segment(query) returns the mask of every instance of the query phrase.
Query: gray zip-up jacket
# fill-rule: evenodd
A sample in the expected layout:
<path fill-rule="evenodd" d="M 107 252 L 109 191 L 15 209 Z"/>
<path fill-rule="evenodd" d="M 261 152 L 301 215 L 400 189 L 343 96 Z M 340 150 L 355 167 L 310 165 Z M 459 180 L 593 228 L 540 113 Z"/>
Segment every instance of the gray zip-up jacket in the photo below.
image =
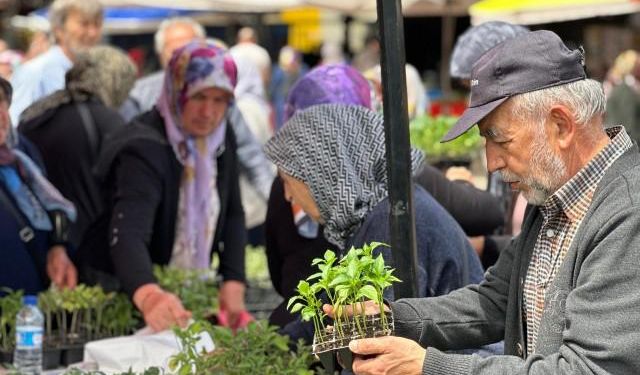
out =
<path fill-rule="evenodd" d="M 391 305 L 395 318 L 397 335 L 415 340 L 428 349 L 422 372 L 430 375 L 449 374 L 499 375 L 504 374 L 640 374 L 640 193 L 640 154 L 636 145 L 626 152 L 607 170 L 594 195 L 592 203 L 554 280 L 548 290 L 535 353 L 526 357 L 526 325 L 522 317 L 524 280 L 543 217 L 537 207 L 529 207 L 521 234 L 502 253 L 495 266 L 489 269 L 480 284 L 466 287 L 440 297 L 399 300 Z M 449 354 L 440 350 L 475 347 L 497 341 L 505 339 L 505 355 L 482 358 L 476 355 Z"/>

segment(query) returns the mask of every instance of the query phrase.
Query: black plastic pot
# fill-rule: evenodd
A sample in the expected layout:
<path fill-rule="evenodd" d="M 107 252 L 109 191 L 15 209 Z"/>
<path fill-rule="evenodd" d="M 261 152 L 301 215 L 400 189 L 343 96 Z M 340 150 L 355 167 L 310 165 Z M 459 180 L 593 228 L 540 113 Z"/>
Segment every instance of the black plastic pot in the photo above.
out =
<path fill-rule="evenodd" d="M 0 350 L 0 365 L 5 364 L 12 364 L 13 362 L 13 351 L 8 351 Z"/>
<path fill-rule="evenodd" d="M 42 365 L 44 370 L 55 369 L 60 366 L 61 356 L 61 350 L 58 348 L 48 347 L 44 347 L 43 352 Z"/>
<path fill-rule="evenodd" d="M 80 362 L 83 360 L 84 348 L 84 343 L 77 344 L 73 344 L 61 346 L 60 351 L 61 349 L 61 358 L 60 363 L 64 366 L 68 366 L 72 364 Z"/>

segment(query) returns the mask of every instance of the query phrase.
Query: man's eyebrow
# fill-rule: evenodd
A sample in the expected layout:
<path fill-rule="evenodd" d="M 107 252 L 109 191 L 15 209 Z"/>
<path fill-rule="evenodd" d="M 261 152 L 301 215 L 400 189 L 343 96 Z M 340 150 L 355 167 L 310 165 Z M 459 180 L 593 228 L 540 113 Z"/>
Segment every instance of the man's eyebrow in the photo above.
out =
<path fill-rule="evenodd" d="M 491 139 L 494 139 L 500 136 L 501 134 L 501 132 L 494 127 L 488 127 L 488 128 L 484 130 L 480 130 L 480 136 Z"/>

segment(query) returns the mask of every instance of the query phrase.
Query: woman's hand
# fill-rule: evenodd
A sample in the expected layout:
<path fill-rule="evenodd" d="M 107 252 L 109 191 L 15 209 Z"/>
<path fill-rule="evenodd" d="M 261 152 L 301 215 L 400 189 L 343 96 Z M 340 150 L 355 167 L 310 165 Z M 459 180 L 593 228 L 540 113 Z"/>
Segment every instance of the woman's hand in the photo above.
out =
<path fill-rule="evenodd" d="M 65 247 L 61 245 L 56 245 L 51 247 L 47 255 L 47 263 L 46 267 L 48 276 L 54 285 L 60 288 L 74 288 L 77 284 L 77 271 L 75 267 L 68 257 Z"/>
<path fill-rule="evenodd" d="M 230 327 L 236 327 L 241 313 L 245 310 L 244 295 L 245 297 L 245 284 L 234 280 L 224 281 L 219 291 L 219 299 L 220 309 L 226 312 L 228 319 L 228 323 Z"/>
<path fill-rule="evenodd" d="M 191 316 L 191 312 L 185 309 L 177 296 L 162 289 L 156 284 L 145 284 L 137 289 L 133 297 L 134 304 L 141 312 L 147 325 L 155 332 L 161 331 L 169 328 L 174 325 L 178 325 L 185 328 Z"/>

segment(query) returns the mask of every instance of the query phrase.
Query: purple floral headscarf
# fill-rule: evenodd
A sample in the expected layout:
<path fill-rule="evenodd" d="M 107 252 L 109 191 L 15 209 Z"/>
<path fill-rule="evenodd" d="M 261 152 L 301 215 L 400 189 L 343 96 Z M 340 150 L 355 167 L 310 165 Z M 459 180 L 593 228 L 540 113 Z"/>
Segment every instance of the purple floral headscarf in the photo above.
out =
<path fill-rule="evenodd" d="M 285 122 L 298 111 L 314 105 L 329 104 L 360 105 L 372 109 L 372 91 L 369 83 L 360 72 L 346 64 L 328 64 L 313 69 L 299 80 L 291 89 L 288 96 L 285 109 Z"/>
<path fill-rule="evenodd" d="M 174 52 L 166 70 L 163 89 L 157 104 L 158 109 L 163 118 L 168 139 L 178 159 L 184 168 L 180 189 L 183 196 L 184 207 L 178 214 L 178 223 L 175 242 L 183 245 L 194 258 L 193 265 L 199 268 L 208 268 L 210 261 L 210 251 L 215 228 L 211 228 L 210 218 L 215 216 L 215 210 L 218 205 L 212 203 L 217 196 L 211 189 L 211 182 L 216 180 L 217 170 L 215 153 L 224 141 L 226 125 L 224 119 L 212 133 L 205 137 L 197 138 L 186 132 L 181 121 L 183 109 L 190 97 L 205 88 L 218 88 L 228 91 L 232 96 L 237 79 L 237 69 L 229 53 L 216 46 L 202 42 L 192 42 Z"/>

